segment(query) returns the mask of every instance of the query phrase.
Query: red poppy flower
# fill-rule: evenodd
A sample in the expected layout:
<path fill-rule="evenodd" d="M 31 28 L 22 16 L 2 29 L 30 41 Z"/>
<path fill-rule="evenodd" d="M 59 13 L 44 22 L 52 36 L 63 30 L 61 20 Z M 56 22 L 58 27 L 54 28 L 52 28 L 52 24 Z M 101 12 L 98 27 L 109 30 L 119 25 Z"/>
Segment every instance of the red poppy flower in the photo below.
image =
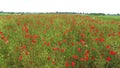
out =
<path fill-rule="evenodd" d="M 26 38 L 31 38 L 31 35 L 30 34 L 26 34 L 25 37 Z"/>
<path fill-rule="evenodd" d="M 85 41 L 84 40 L 80 40 L 80 41 L 82 44 L 83 46 L 85 43 Z"/>
<path fill-rule="evenodd" d="M 112 58 L 108 57 L 107 56 L 106 61 L 110 62 L 112 60 L 110 59 Z"/>
<path fill-rule="evenodd" d="M 96 41 L 100 40 L 98 39 L 100 38 L 95 38 Z"/>
<path fill-rule="evenodd" d="M 24 53 L 27 55 L 30 53 L 27 51 Z"/>
<path fill-rule="evenodd" d="M 82 61 L 86 60 L 84 58 L 80 58 L 81 62 Z"/>
<path fill-rule="evenodd" d="M 20 57 L 17 59 L 22 60 L 22 56 L 18 56 Z"/>
<path fill-rule="evenodd" d="M 26 27 L 25 32 L 28 33 L 28 28 L 27 29 Z"/>
<path fill-rule="evenodd" d="M 80 34 L 81 37 L 85 37 L 85 34 Z"/>
<path fill-rule="evenodd" d="M 79 53 L 81 50 L 80 48 L 77 49 Z"/>
<path fill-rule="evenodd" d="M 73 42 L 70 44 L 73 46 L 76 44 Z"/>
<path fill-rule="evenodd" d="M 52 57 L 48 56 L 47 60 L 50 60 L 51 58 Z"/>
<path fill-rule="evenodd" d="M 115 55 L 117 53 L 115 51 L 111 50 L 110 53 L 111 55 Z"/>
<path fill-rule="evenodd" d="M 32 37 L 35 39 L 38 37 L 35 35 Z"/>
<path fill-rule="evenodd" d="M 66 67 L 69 67 L 69 63 L 67 61 L 65 64 Z"/>
<path fill-rule="evenodd" d="M 28 46 L 24 45 L 23 44 L 22 49 L 26 49 L 27 47 Z"/>
<path fill-rule="evenodd" d="M 104 42 L 106 40 L 104 38 L 100 38 L 99 40 L 100 42 Z"/>
<path fill-rule="evenodd" d="M 73 68 L 75 66 L 75 62 L 72 62 L 71 65 Z"/>
<path fill-rule="evenodd" d="M 78 56 L 77 55 L 73 55 L 72 58 L 74 59 L 78 59 Z"/>
<path fill-rule="evenodd" d="M 61 49 L 61 52 L 64 53 L 65 52 L 65 48 Z"/>
<path fill-rule="evenodd" d="M 110 45 L 107 45 L 106 48 L 109 49 L 110 49 Z"/>
<path fill-rule="evenodd" d="M 120 35 L 120 32 L 118 32 L 118 35 Z"/>

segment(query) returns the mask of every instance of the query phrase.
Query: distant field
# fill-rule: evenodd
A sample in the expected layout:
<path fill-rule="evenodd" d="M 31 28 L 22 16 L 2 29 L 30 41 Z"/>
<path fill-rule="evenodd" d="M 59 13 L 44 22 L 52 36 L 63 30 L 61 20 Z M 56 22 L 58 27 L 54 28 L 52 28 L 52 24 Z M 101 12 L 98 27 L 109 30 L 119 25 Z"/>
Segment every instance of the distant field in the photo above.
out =
<path fill-rule="evenodd" d="M 23 15 L 0 15 L 0 68 L 120 68 L 120 16 L 93 16 L 74 14 L 25 14 Z"/>
<path fill-rule="evenodd" d="M 99 18 L 103 20 L 104 22 L 104 20 L 107 21 L 120 21 L 120 16 L 96 16 Z"/>

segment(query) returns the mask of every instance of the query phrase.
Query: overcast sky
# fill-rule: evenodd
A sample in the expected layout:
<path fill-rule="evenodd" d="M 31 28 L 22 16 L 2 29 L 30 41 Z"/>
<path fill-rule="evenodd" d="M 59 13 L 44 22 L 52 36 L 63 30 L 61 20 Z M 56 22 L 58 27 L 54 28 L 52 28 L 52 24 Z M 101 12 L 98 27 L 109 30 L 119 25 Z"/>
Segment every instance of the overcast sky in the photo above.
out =
<path fill-rule="evenodd" d="M 7 11 L 22 12 L 54 12 L 59 11 L 63 12 L 61 11 L 66 12 L 87 12 L 91 13 L 89 12 L 105 13 L 120 13 L 120 0 L 0 0 L 0 11 Z"/>

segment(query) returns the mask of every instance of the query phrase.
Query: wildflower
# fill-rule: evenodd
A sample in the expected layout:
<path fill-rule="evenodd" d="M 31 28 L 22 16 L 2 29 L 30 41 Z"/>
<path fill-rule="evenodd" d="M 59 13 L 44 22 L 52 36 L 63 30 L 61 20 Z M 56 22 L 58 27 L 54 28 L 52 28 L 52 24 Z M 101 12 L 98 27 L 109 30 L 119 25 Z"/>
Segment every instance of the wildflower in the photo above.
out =
<path fill-rule="evenodd" d="M 96 27 L 92 26 L 91 25 L 91 29 L 94 29 Z"/>
<path fill-rule="evenodd" d="M 75 44 L 74 42 L 71 43 L 73 47 Z"/>
<path fill-rule="evenodd" d="M 5 36 L 4 41 L 7 45 L 9 42 L 7 38 Z"/>
<path fill-rule="evenodd" d="M 32 37 L 35 39 L 38 37 L 35 35 Z"/>
<path fill-rule="evenodd" d="M 1 39 L 4 39 L 6 37 L 3 35 L 2 34 Z"/>
<path fill-rule="evenodd" d="M 74 59 L 78 59 L 78 56 L 77 55 L 73 55 L 72 58 Z"/>
<path fill-rule="evenodd" d="M 65 64 L 66 67 L 69 67 L 69 63 L 67 61 Z"/>
<path fill-rule="evenodd" d="M 80 48 L 77 49 L 79 53 L 81 50 Z"/>
<path fill-rule="evenodd" d="M 31 35 L 27 33 L 25 36 L 25 38 L 31 38 Z"/>
<path fill-rule="evenodd" d="M 80 40 L 80 41 L 82 44 L 83 46 L 85 43 L 85 41 L 84 40 Z"/>
<path fill-rule="evenodd" d="M 58 41 L 58 45 L 61 46 L 62 44 L 62 42 Z"/>
<path fill-rule="evenodd" d="M 89 60 L 89 57 L 87 56 L 86 55 L 84 59 L 87 61 Z"/>
<path fill-rule="evenodd" d="M 63 39 L 64 44 L 66 42 L 68 41 L 65 39 Z"/>
<path fill-rule="evenodd" d="M 22 60 L 22 56 L 18 56 L 20 57 L 17 59 L 21 61 Z"/>
<path fill-rule="evenodd" d="M 28 29 L 25 23 L 24 26 L 23 25 L 22 30 L 26 32 L 27 33 L 28 33 Z"/>
<path fill-rule="evenodd" d="M 47 42 L 44 42 L 44 45 L 47 45 Z"/>
<path fill-rule="evenodd" d="M 94 60 L 95 60 L 95 57 L 93 55 L 91 59 Z"/>
<path fill-rule="evenodd" d="M 30 41 L 34 44 L 38 41 L 36 40 L 35 40 Z"/>
<path fill-rule="evenodd" d="M 106 40 L 104 38 L 100 38 L 99 40 L 100 42 L 104 42 Z"/>
<path fill-rule="evenodd" d="M 50 60 L 51 58 L 52 57 L 48 56 L 47 60 Z"/>
<path fill-rule="evenodd" d="M 110 45 L 107 45 L 106 48 L 109 49 L 111 48 Z"/>
<path fill-rule="evenodd" d="M 75 66 L 75 62 L 72 62 L 71 65 L 73 68 Z"/>
<path fill-rule="evenodd" d="M 25 32 L 28 33 L 28 28 L 27 29 L 26 27 Z"/>
<path fill-rule="evenodd" d="M 103 36 L 103 33 L 100 33 L 99 36 Z"/>
<path fill-rule="evenodd" d="M 27 55 L 30 53 L 27 51 L 24 53 Z"/>
<path fill-rule="evenodd" d="M 65 52 L 65 48 L 64 47 L 61 51 L 63 54 Z"/>
<path fill-rule="evenodd" d="M 111 50 L 110 53 L 111 55 L 115 55 L 117 53 L 115 51 Z"/>
<path fill-rule="evenodd" d="M 47 46 L 50 46 L 50 42 L 49 43 L 48 41 Z"/>
<path fill-rule="evenodd" d="M 98 39 L 100 38 L 95 38 L 96 41 L 100 40 Z"/>
<path fill-rule="evenodd" d="M 112 58 L 108 57 L 107 56 L 106 61 L 110 62 L 112 60 L 110 59 Z"/>
<path fill-rule="evenodd" d="M 84 58 L 80 58 L 81 62 L 82 61 L 86 60 Z"/>
<path fill-rule="evenodd" d="M 43 37 L 42 39 L 43 43 L 45 40 Z"/>
<path fill-rule="evenodd" d="M 94 31 L 90 29 L 89 31 L 90 33 Z"/>
<path fill-rule="evenodd" d="M 55 64 L 55 61 L 52 61 L 52 64 Z"/>
<path fill-rule="evenodd" d="M 23 44 L 22 49 L 26 49 L 27 47 L 28 46 L 24 45 Z"/>
<path fill-rule="evenodd" d="M 51 49 L 55 51 L 58 50 L 60 49 L 58 47 L 55 47 Z"/>
<path fill-rule="evenodd" d="M 120 32 L 118 32 L 119 37 L 120 36 Z"/>
<path fill-rule="evenodd" d="M 81 37 L 85 37 L 85 34 L 80 34 Z"/>
<path fill-rule="evenodd" d="M 89 50 L 85 50 L 85 52 L 87 55 L 90 51 Z"/>
<path fill-rule="evenodd" d="M 95 50 L 95 48 L 92 48 L 92 50 Z"/>
<path fill-rule="evenodd" d="M 0 32 L 1 36 L 3 33 L 4 32 Z"/>

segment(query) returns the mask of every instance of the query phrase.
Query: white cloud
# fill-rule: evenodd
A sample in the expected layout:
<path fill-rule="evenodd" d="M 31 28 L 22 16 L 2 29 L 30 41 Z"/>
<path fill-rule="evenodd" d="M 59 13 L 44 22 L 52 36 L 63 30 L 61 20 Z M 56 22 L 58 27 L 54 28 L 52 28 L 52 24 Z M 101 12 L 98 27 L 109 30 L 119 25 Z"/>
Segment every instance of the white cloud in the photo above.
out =
<path fill-rule="evenodd" d="M 51 12 L 62 11 L 66 12 L 64 11 L 71 12 L 94 12 L 109 13 L 120 13 L 120 12 L 119 6 L 120 0 L 0 0 L 0 11 L 8 11 L 23 12 Z"/>

